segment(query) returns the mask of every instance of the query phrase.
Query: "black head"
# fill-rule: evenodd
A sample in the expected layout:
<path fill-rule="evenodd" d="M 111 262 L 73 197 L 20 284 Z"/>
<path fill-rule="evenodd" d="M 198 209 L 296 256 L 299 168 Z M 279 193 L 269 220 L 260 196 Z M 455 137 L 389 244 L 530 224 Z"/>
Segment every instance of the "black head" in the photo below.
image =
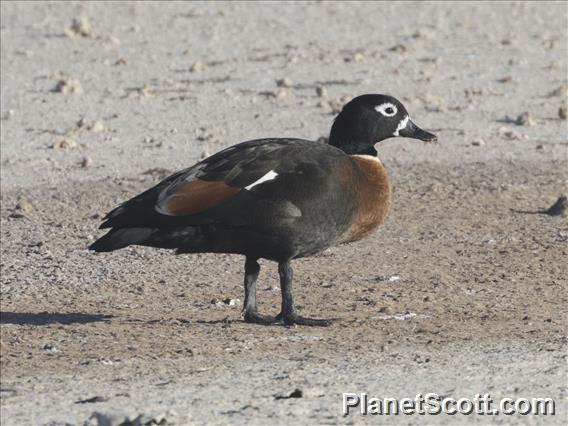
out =
<path fill-rule="evenodd" d="M 412 122 L 406 109 L 398 100 L 391 96 L 375 94 L 366 94 L 355 98 L 345 105 L 335 120 L 330 133 L 329 143 L 343 150 L 348 154 L 364 154 L 376 156 L 377 152 L 373 147 L 376 143 L 389 138 L 400 136 L 422 140 L 426 142 L 437 141 L 436 136 L 419 128 Z"/>

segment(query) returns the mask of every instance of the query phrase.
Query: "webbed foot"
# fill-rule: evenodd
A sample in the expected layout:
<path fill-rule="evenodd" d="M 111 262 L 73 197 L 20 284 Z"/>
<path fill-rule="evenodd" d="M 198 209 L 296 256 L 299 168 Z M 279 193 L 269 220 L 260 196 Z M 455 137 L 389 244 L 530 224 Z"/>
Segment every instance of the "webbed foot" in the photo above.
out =
<path fill-rule="evenodd" d="M 320 319 L 308 318 L 297 315 L 296 314 L 284 316 L 280 313 L 275 319 L 277 321 L 286 325 L 292 325 L 315 326 L 320 326 L 322 327 L 329 326 L 336 320 L 332 319 Z"/>
<path fill-rule="evenodd" d="M 277 322 L 277 320 L 275 317 L 267 315 L 262 315 L 260 314 L 256 311 L 249 311 L 245 312 L 244 317 L 245 322 L 250 323 L 260 324 L 267 325 L 273 324 Z"/>

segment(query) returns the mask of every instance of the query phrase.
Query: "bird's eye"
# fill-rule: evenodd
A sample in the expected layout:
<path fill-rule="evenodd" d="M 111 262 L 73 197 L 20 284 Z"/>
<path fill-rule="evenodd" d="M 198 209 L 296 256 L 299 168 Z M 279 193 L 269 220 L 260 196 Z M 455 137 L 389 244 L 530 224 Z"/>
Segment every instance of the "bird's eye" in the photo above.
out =
<path fill-rule="evenodd" d="M 397 107 L 391 103 L 387 102 L 380 105 L 375 106 L 375 110 L 383 115 L 383 116 L 388 117 L 392 117 L 396 115 L 397 113 Z"/>

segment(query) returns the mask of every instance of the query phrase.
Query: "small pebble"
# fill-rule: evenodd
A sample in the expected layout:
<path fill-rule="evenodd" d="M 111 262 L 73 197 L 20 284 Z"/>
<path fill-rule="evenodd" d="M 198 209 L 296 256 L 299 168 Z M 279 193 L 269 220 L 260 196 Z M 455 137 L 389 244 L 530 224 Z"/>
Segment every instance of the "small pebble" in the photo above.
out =
<path fill-rule="evenodd" d="M 483 88 L 472 87 L 474 88 L 470 88 L 464 89 L 464 94 L 467 99 L 471 99 L 475 96 L 481 96 L 485 94 L 486 90 Z"/>
<path fill-rule="evenodd" d="M 353 60 L 356 62 L 362 62 L 365 58 L 364 54 L 361 52 L 356 52 L 354 56 L 353 55 Z"/>
<path fill-rule="evenodd" d="M 80 17 L 82 18 L 77 18 L 73 20 L 71 27 L 65 30 L 65 34 L 70 37 L 95 37 L 95 33 L 89 18 L 85 17 Z"/>
<path fill-rule="evenodd" d="M 95 121 L 90 127 L 89 125 L 89 130 L 95 133 L 98 133 L 103 131 L 104 129 L 104 125 L 99 121 Z"/>
<path fill-rule="evenodd" d="M 66 150 L 75 148 L 78 146 L 76 142 L 72 139 L 68 138 L 65 138 L 55 143 L 50 147 L 53 149 L 61 149 Z"/>
<path fill-rule="evenodd" d="M 77 79 L 66 77 L 68 78 L 63 78 L 59 80 L 53 90 L 53 92 L 61 93 L 66 94 L 72 94 L 79 95 L 83 93 L 82 87 L 80 83 Z"/>
<path fill-rule="evenodd" d="M 525 112 L 521 114 L 520 114 L 515 121 L 515 124 L 523 126 L 533 126 L 536 124 L 534 120 L 529 112 Z"/>
<path fill-rule="evenodd" d="M 56 353 L 60 351 L 54 346 L 50 344 L 46 344 L 41 348 L 44 350 L 52 353 Z"/>
<path fill-rule="evenodd" d="M 79 120 L 78 120 L 76 124 L 78 128 L 85 128 L 89 126 L 89 124 L 88 120 L 84 117 L 83 117 Z"/>
<path fill-rule="evenodd" d="M 129 91 L 128 95 L 127 96 L 128 99 L 135 99 L 142 100 L 148 97 L 149 97 L 153 96 L 156 92 L 154 88 L 152 86 L 145 84 L 143 87 L 139 88 Z"/>
<path fill-rule="evenodd" d="M 325 87 L 321 86 L 317 86 L 316 89 L 316 93 L 318 97 L 327 97 L 327 90 Z"/>
<path fill-rule="evenodd" d="M 409 51 L 409 49 L 406 45 L 402 44 L 398 44 L 388 49 L 389 51 L 399 53 L 405 53 Z"/>
<path fill-rule="evenodd" d="M 360 52 L 356 52 L 353 56 L 349 57 L 345 57 L 344 60 L 346 62 L 362 62 L 365 58 L 364 54 Z"/>
<path fill-rule="evenodd" d="M 119 38 L 115 36 L 111 35 L 109 37 L 110 42 L 115 45 L 118 46 L 122 45 L 121 44 L 121 42 Z"/>
<path fill-rule="evenodd" d="M 527 139 L 527 136 L 523 134 L 520 134 L 513 130 L 504 127 L 499 129 L 499 132 L 501 136 L 502 137 L 509 140 L 518 140 Z"/>
<path fill-rule="evenodd" d="M 92 166 L 93 162 L 91 158 L 87 157 L 84 157 L 81 163 L 81 167 L 84 168 L 89 168 Z"/>
<path fill-rule="evenodd" d="M 288 56 L 287 61 L 288 63 L 292 64 L 296 63 L 300 61 L 300 57 L 297 56 L 297 55 L 293 55 L 289 57 Z"/>
<path fill-rule="evenodd" d="M 473 141 L 472 140 L 472 145 L 475 146 L 483 146 L 485 145 L 485 141 L 481 139 L 477 139 Z"/>
<path fill-rule="evenodd" d="M 295 389 L 294 391 L 287 395 L 276 395 L 275 398 L 276 400 L 285 399 L 298 398 L 302 398 L 303 396 L 303 391 L 300 389 Z"/>
<path fill-rule="evenodd" d="M 193 73 L 197 73 L 206 71 L 208 68 L 208 67 L 207 63 L 199 61 L 197 61 L 193 63 L 190 69 L 191 72 Z"/>
<path fill-rule="evenodd" d="M 377 281 L 388 282 L 395 282 L 400 280 L 402 278 L 398 275 L 394 275 L 388 276 L 388 275 L 386 276 L 378 276 L 374 279 Z"/>
<path fill-rule="evenodd" d="M 412 319 L 412 318 L 417 316 L 418 315 L 412 312 L 404 312 L 406 313 L 402 313 L 394 314 L 393 317 L 395 320 L 404 321 Z"/>
<path fill-rule="evenodd" d="M 288 91 L 286 89 L 282 88 L 280 88 L 274 94 L 276 99 L 280 99 L 284 98 L 288 95 Z"/>
<path fill-rule="evenodd" d="M 433 33 L 429 31 L 425 30 L 417 30 L 416 32 L 412 34 L 412 38 L 417 39 L 432 39 L 433 37 Z"/>
<path fill-rule="evenodd" d="M 27 201 L 25 200 L 21 200 L 16 204 L 15 209 L 16 210 L 26 213 L 28 213 L 32 211 L 33 209 L 32 205 Z"/>
<path fill-rule="evenodd" d="M 558 115 L 560 119 L 566 120 L 567 118 L 567 106 L 565 105 L 561 105 L 558 111 Z"/>
<path fill-rule="evenodd" d="M 288 78 L 284 78 L 282 79 L 276 80 L 276 83 L 278 87 L 282 87 L 289 88 L 293 86 L 293 81 Z"/>

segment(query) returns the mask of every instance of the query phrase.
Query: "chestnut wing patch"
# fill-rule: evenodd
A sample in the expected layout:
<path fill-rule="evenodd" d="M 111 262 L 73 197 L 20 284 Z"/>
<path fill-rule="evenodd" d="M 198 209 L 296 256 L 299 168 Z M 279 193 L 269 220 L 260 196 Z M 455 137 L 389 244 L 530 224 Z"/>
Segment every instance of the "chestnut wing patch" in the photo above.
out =
<path fill-rule="evenodd" d="M 200 179 L 196 179 L 191 181 L 180 184 L 173 193 L 169 194 L 166 198 L 160 201 L 156 208 L 160 213 L 173 216 L 178 216 L 191 215 L 203 212 L 222 203 L 237 194 L 242 188 L 233 187 L 228 185 L 222 181 L 205 181 Z"/>

